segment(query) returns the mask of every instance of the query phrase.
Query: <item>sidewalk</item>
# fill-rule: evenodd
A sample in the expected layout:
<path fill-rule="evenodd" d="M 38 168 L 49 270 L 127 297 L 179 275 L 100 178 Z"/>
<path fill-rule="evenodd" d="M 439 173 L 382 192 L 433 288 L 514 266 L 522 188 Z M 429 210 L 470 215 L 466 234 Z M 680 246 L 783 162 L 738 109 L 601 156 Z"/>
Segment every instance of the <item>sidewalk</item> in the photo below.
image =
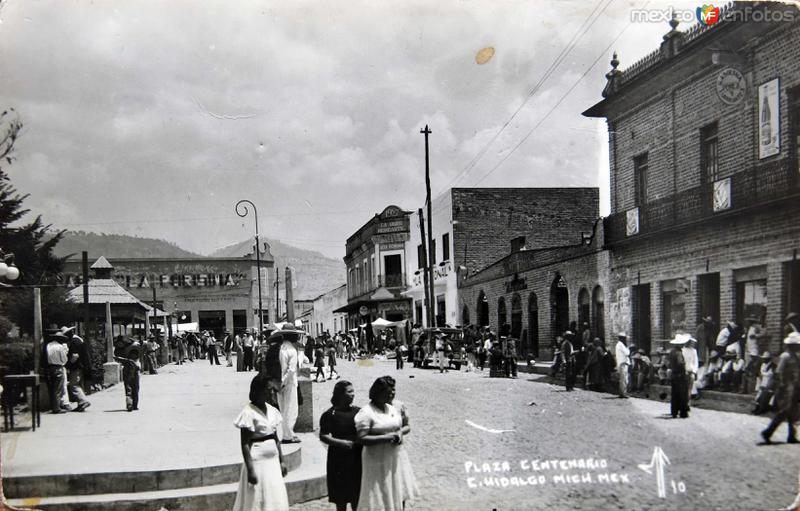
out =
<path fill-rule="evenodd" d="M 17 430 L 0 435 L 4 478 L 38 475 L 160 470 L 240 463 L 239 435 L 232 422 L 248 400 L 249 384 L 256 372 L 236 372 L 234 368 L 209 365 L 207 361 L 201 360 L 179 366 L 172 364 L 161 368 L 158 375 L 141 375 L 139 411 L 129 412 L 125 410 L 124 387 L 120 384 L 89 396 L 92 405 L 85 412 L 54 415 L 43 412 L 41 428 L 36 431 Z"/>

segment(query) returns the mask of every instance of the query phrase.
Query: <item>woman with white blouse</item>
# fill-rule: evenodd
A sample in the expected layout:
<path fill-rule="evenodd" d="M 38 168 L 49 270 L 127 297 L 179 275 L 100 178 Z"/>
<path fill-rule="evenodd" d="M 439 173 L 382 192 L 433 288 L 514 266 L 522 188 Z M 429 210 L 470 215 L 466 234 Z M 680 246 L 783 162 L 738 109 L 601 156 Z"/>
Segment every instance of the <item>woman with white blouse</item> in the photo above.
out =
<path fill-rule="evenodd" d="M 244 463 L 241 471 L 239 485 L 233 511 L 281 511 L 289 509 L 288 495 L 283 478 L 287 471 L 283 461 L 279 434 L 282 417 L 277 409 L 266 402 L 267 390 L 267 380 L 257 376 L 252 380 L 250 390 L 250 402 L 241 412 L 233 424 L 241 430 L 241 446 Z"/>
<path fill-rule="evenodd" d="M 405 501 L 416 498 L 419 492 L 408 456 L 402 445 L 404 435 L 410 434 L 410 427 L 399 409 L 391 404 L 394 399 L 395 391 L 393 378 L 387 376 L 376 379 L 369 391 L 370 403 L 359 411 L 355 417 L 355 424 L 359 442 L 363 445 L 362 456 L 362 474 L 358 508 L 371 511 L 400 511 L 404 509 Z"/>

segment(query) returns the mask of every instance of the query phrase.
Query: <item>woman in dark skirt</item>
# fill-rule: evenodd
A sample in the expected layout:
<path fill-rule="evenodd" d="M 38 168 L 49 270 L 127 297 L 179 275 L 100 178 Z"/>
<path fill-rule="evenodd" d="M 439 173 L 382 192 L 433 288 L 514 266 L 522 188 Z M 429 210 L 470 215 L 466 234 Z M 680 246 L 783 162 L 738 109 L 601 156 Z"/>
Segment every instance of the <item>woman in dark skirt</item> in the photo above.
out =
<path fill-rule="evenodd" d="M 689 340 L 689 336 L 684 334 L 678 334 L 675 339 L 670 341 L 672 348 L 669 354 L 668 362 L 670 371 L 671 393 L 671 414 L 674 419 L 679 416 L 687 419 L 689 410 L 688 393 L 688 381 L 685 362 L 682 352 L 683 345 Z"/>
<path fill-rule="evenodd" d="M 361 445 L 358 444 L 354 418 L 359 408 L 352 405 L 354 398 L 354 390 L 352 384 L 347 381 L 338 381 L 334 387 L 333 394 L 331 399 L 332 407 L 323 413 L 320 419 L 320 440 L 329 446 L 327 457 L 327 484 L 329 501 L 336 504 L 337 511 L 345 511 L 348 501 L 354 511 L 357 507 L 360 490 L 361 472 Z"/>

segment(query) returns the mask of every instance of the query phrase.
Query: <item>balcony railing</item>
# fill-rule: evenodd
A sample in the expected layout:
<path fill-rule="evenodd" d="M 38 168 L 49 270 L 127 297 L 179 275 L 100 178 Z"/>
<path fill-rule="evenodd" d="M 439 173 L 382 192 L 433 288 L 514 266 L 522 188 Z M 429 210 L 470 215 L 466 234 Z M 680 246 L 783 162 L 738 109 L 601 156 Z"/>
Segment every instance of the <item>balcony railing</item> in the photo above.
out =
<path fill-rule="evenodd" d="M 400 274 L 394 274 L 380 275 L 379 278 L 380 285 L 389 288 L 393 288 L 406 287 L 406 273 Z"/>
<path fill-rule="evenodd" d="M 711 183 L 707 183 L 648 203 L 632 209 L 610 215 L 605 221 L 605 239 L 609 245 L 640 236 L 673 228 L 689 223 L 714 217 L 727 212 L 734 212 L 800 193 L 797 160 L 785 158 L 756 166 Z"/>

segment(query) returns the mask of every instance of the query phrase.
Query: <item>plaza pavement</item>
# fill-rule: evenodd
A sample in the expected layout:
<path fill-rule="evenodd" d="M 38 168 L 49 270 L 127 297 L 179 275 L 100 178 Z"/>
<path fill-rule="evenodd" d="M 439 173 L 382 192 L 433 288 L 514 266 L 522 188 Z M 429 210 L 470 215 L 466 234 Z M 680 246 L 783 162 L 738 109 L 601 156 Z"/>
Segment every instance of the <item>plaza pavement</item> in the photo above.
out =
<path fill-rule="evenodd" d="M 422 494 L 407 510 L 463 510 L 476 511 L 537 510 L 774 510 L 790 504 L 796 494 L 800 467 L 800 446 L 783 444 L 757 446 L 760 431 L 766 424 L 766 418 L 727 412 L 693 409 L 689 419 L 671 419 L 668 404 L 642 399 L 619 399 L 611 395 L 582 391 L 566 392 L 563 387 L 538 382 L 535 375 L 520 374 L 520 379 L 488 378 L 488 371 L 475 373 L 414 369 L 395 370 L 394 361 L 362 361 L 358 363 L 339 362 L 341 377 L 354 382 L 357 406 L 366 403 L 369 386 L 376 377 L 387 374 L 397 378 L 397 398 L 405 403 L 410 416 L 412 431 L 405 442 Z M 554 469 L 532 471 L 532 460 L 580 460 L 606 460 L 606 469 Z M 665 498 L 658 497 L 656 476 L 648 474 L 637 465 L 650 463 L 655 447 L 660 447 L 670 462 L 665 468 Z M 544 476 L 544 485 L 470 488 L 468 481 L 479 485 L 485 476 L 510 478 Z M 314 385 L 315 417 L 327 407 L 333 382 Z M 507 461 L 510 471 L 479 473 L 465 471 L 467 461 L 477 465 Z M 329 511 L 335 508 L 324 499 L 292 506 L 293 511 Z M 578 483 L 562 482 L 560 474 L 578 475 Z M 784 442 L 786 429 L 783 425 L 773 439 Z M 625 474 L 629 482 L 621 482 L 620 474 Z M 585 482 L 587 472 L 592 482 Z"/>
<path fill-rule="evenodd" d="M 566 393 L 563 388 L 536 381 L 536 376 L 521 374 L 517 380 L 488 378 L 488 371 L 474 373 L 413 369 L 395 370 L 394 361 L 339 362 L 339 373 L 355 385 L 357 406 L 366 403 L 369 386 L 376 377 L 388 374 L 397 378 L 397 397 L 407 405 L 413 431 L 405 442 L 422 495 L 406 509 L 429 510 L 619 509 L 624 510 L 771 510 L 788 504 L 795 495 L 800 464 L 800 445 L 755 446 L 766 419 L 740 414 L 694 409 L 689 420 L 667 418 L 668 404 L 639 399 L 619 400 L 610 395 L 581 391 Z M 191 364 L 161 368 L 160 375 L 142 375 L 140 412 L 124 412 L 124 395 L 121 384 L 89 397 L 94 405 L 85 412 L 42 417 L 42 430 L 0 434 L 4 475 L 163 469 L 175 466 L 204 466 L 239 462 L 238 436 L 231 423 L 247 400 L 248 384 L 254 373 L 238 373 L 227 367 L 210 367 L 205 360 Z M 656 446 L 670 459 L 665 468 L 665 498 L 658 497 L 656 477 L 637 467 L 650 461 Z M 313 384 L 315 425 L 328 404 L 334 381 Z M 333 510 L 325 498 L 293 506 L 293 510 Z M 465 463 L 482 468 L 485 462 L 490 472 L 466 472 Z M 780 428 L 774 439 L 784 440 L 786 429 Z M 521 478 L 536 485 L 515 486 Z M 558 460 L 545 470 L 543 460 Z"/>

